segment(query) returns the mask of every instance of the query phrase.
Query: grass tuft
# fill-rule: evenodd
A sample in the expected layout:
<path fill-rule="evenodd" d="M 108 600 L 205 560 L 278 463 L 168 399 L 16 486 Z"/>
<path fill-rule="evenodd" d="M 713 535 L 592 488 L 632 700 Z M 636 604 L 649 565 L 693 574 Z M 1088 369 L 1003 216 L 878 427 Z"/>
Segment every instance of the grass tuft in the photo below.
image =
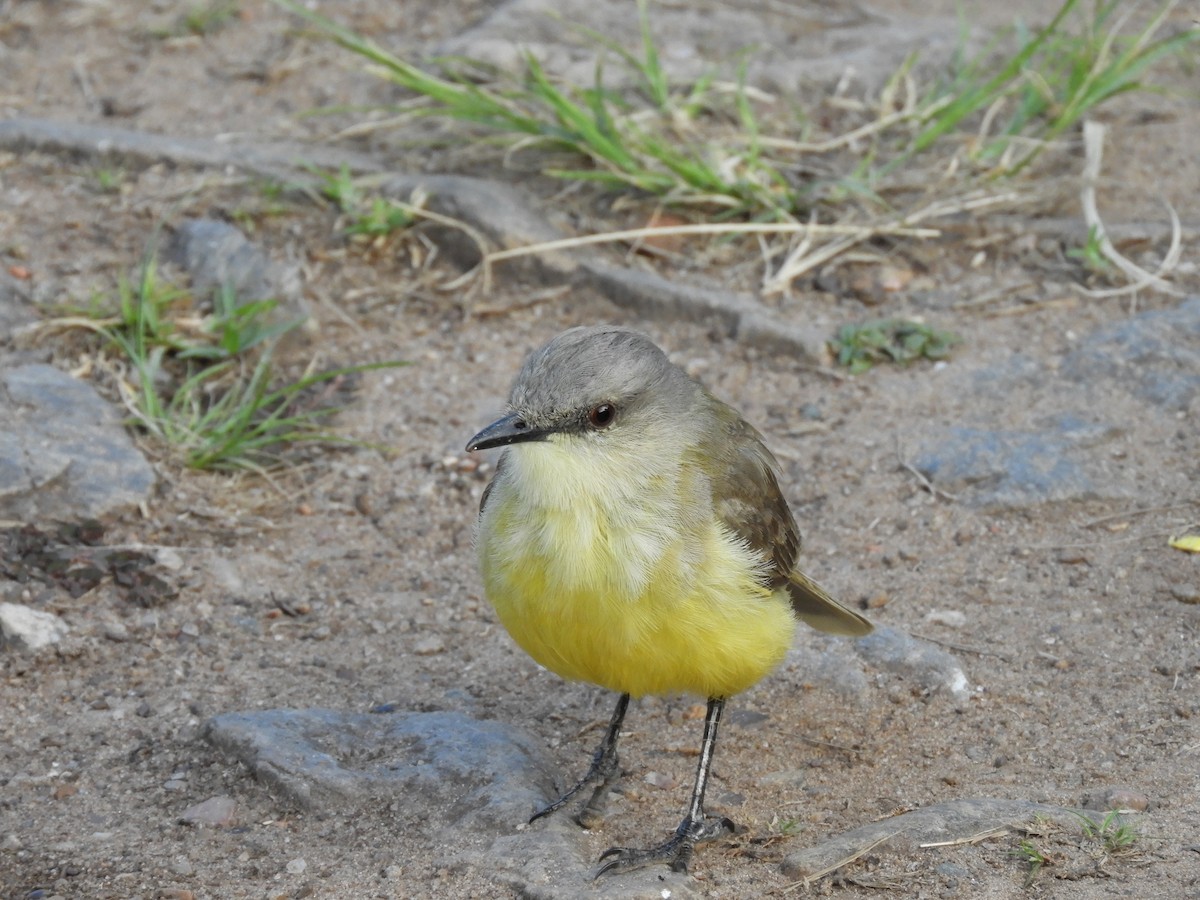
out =
<path fill-rule="evenodd" d="M 287 449 L 298 444 L 356 444 L 326 427 L 337 406 L 315 403 L 315 389 L 364 371 L 404 365 L 403 361 L 358 365 L 306 374 L 300 379 L 279 381 L 275 376 L 274 353 L 279 339 L 303 323 L 302 319 L 278 321 L 276 300 L 242 300 L 229 288 L 216 291 L 211 312 L 200 318 L 193 313 L 190 294 L 160 279 L 155 258 L 149 257 L 134 282 L 122 279 L 118 289 L 115 314 L 106 315 L 96 300 L 85 315 L 48 322 L 49 326 L 82 327 L 100 335 L 116 354 L 102 359 L 102 366 L 112 372 L 133 424 L 190 468 L 220 470 L 248 469 L 260 472 L 283 463 Z"/>
<path fill-rule="evenodd" d="M 1200 30 L 1189 29 L 1161 36 L 1166 19 L 1176 4 L 1175 0 L 1162 4 L 1141 30 L 1129 35 L 1124 31 L 1133 9 L 1117 17 L 1122 0 L 1096 0 L 1090 15 L 1073 31 L 1063 27 L 1079 5 L 1079 0 L 1066 0 L 1048 25 L 1032 34 L 1018 24 L 1013 30 L 1019 47 L 996 67 L 994 46 L 959 67 L 952 80 L 937 89 L 926 101 L 925 108 L 931 111 L 902 161 L 925 150 L 971 118 L 983 114 L 991 126 L 977 143 L 972 156 L 977 161 L 996 164 L 993 175 L 1013 176 L 1028 166 L 1047 146 L 1108 100 L 1124 93 L 1155 90 L 1144 78 L 1154 65 L 1200 44 Z M 1022 155 L 1009 156 L 1018 141 L 1029 147 Z"/>
<path fill-rule="evenodd" d="M 811 109 L 792 98 L 776 98 L 747 86 L 744 56 L 731 83 L 708 71 L 690 84 L 672 84 L 664 70 L 644 0 L 639 0 L 640 42 L 629 48 L 606 36 L 577 29 L 603 53 L 590 85 L 564 83 L 528 53 L 518 74 L 496 73 L 477 61 L 441 59 L 419 66 L 294 0 L 272 0 L 366 62 L 370 70 L 417 95 L 421 105 L 405 113 L 464 123 L 490 132 L 507 150 L 537 153 L 543 174 L 665 206 L 690 208 L 700 218 L 730 225 L 776 223 L 855 226 L 867 233 L 880 222 L 894 228 L 948 217 L 966 208 L 1017 203 L 1013 190 L 992 191 L 992 182 L 1024 172 L 1037 157 L 1115 96 L 1154 89 L 1148 77 L 1153 69 L 1200 46 L 1200 29 L 1169 30 L 1168 19 L 1179 0 L 1164 0 L 1137 28 L 1130 25 L 1135 10 L 1117 0 L 1063 0 L 1045 27 L 1032 31 L 1016 26 L 973 55 L 964 52 L 942 77 L 922 90 L 917 77 L 929 68 L 913 53 L 875 97 L 858 99 L 842 93 Z M 785 292 L 799 278 L 851 251 L 862 239 L 837 237 L 784 246 L 745 241 L 775 271 L 763 279 L 764 295 Z M 385 204 L 359 211 L 358 233 L 378 234 L 404 221 Z M 604 61 L 614 59 L 632 75 L 632 87 L 617 90 L 605 83 Z M 980 187 L 996 195 L 981 199 Z"/>
<path fill-rule="evenodd" d="M 1052 141 L 1101 104 L 1122 93 L 1151 89 L 1144 78 L 1154 65 L 1200 43 L 1200 31 L 1193 29 L 1160 35 L 1176 0 L 1163 4 L 1138 33 L 1124 34 L 1129 15 L 1116 15 L 1121 0 L 1096 0 L 1089 17 L 1072 30 L 1066 25 L 1076 17 L 1080 0 L 1065 0 L 1047 25 L 1033 33 L 1014 26 L 1015 49 L 1002 53 L 998 39 L 980 53 L 958 63 L 950 74 L 917 100 L 912 97 L 916 56 L 908 58 L 882 92 L 878 120 L 853 128 L 853 135 L 809 145 L 764 132 L 758 104 L 745 84 L 745 59 L 731 88 L 717 94 L 715 72 L 706 73 L 689 86 L 673 89 L 663 68 L 650 25 L 645 0 L 639 0 L 641 44 L 636 52 L 601 34 L 579 28 L 588 39 L 614 55 L 634 77 L 635 89 L 619 92 L 604 85 L 602 63 L 598 63 L 593 86 L 560 84 L 533 55 L 525 55 L 523 73 L 515 80 L 481 83 L 486 67 L 471 61 L 438 61 L 429 72 L 293 0 L 273 0 L 371 64 L 372 70 L 426 99 L 422 114 L 484 126 L 515 145 L 570 152 L 589 163 L 585 166 L 545 165 L 546 175 L 638 191 L 675 203 L 711 207 L 733 216 L 774 220 L 806 211 L 816 194 L 792 175 L 810 153 L 855 143 L 863 146 L 857 165 L 851 163 L 827 195 L 869 196 L 887 175 L 945 144 L 967 126 L 982 119 L 986 134 L 975 138 L 972 158 L 988 166 L 989 175 L 1012 175 L 1022 170 Z M 793 126 L 801 132 L 820 116 L 801 109 Z M 887 111 L 898 102 L 904 85 L 909 97 L 898 114 Z M 1018 156 L 1010 152 L 1019 140 L 1028 149 Z"/>
<path fill-rule="evenodd" d="M 1130 851 L 1141 837 L 1134 824 L 1124 821 L 1118 810 L 1111 810 L 1098 822 L 1089 816 L 1080 815 L 1081 827 L 1084 836 L 1100 843 L 1106 853 L 1112 855 Z"/>

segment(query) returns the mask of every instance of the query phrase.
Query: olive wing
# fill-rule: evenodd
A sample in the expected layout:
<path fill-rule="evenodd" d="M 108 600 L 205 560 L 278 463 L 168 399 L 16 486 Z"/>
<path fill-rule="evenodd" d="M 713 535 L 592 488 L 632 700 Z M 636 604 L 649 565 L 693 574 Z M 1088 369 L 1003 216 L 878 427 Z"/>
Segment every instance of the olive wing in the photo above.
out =
<path fill-rule="evenodd" d="M 873 630 L 870 622 L 833 598 L 818 584 L 797 568 L 801 544 L 800 532 L 778 484 L 776 460 L 762 441 L 761 435 L 730 408 L 721 403 L 719 437 L 708 449 L 707 456 L 717 462 L 709 472 L 712 480 L 714 512 L 729 530 L 739 537 L 766 562 L 768 583 L 773 587 L 786 587 L 794 610 L 799 618 L 820 631 L 847 636 L 861 636 Z"/>

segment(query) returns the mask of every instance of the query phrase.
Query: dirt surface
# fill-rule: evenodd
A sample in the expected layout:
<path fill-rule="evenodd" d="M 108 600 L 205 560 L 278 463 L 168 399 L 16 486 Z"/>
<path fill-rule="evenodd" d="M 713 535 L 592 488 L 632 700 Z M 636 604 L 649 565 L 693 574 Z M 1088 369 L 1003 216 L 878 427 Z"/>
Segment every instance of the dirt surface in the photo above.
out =
<path fill-rule="evenodd" d="M 410 237 L 367 247 L 344 240 L 336 212 L 299 198 L 274 199 L 241 172 L 14 151 L 0 156 L 0 261 L 39 304 L 85 304 L 135 267 L 157 227 L 190 215 L 232 219 L 275 258 L 300 261 L 316 327 L 293 351 L 296 365 L 408 359 L 412 366 L 364 377 L 338 426 L 386 449 L 325 452 L 272 479 L 195 474 L 161 462 L 159 489 L 143 510 L 106 523 L 105 543 L 173 548 L 175 597 L 133 598 L 108 578 L 80 597 L 34 584 L 5 597 L 59 614 L 72 628 L 64 642 L 39 654 L 0 653 L 0 893 L 5 897 L 508 896 L 515 890 L 482 865 L 452 866 L 385 803 L 349 814 L 308 813 L 285 804 L 199 737 L 203 723 L 216 713 L 277 707 L 453 709 L 525 727 L 546 744 L 567 780 L 586 763 L 612 698 L 541 671 L 508 640 L 482 597 L 472 550 L 472 523 L 489 470 L 461 448 L 495 414 L 524 355 L 567 326 L 611 320 L 641 328 L 762 430 L 782 461 L 787 493 L 805 534 L 807 571 L 881 624 L 922 635 L 956 652 L 972 685 L 967 698 L 926 690 L 897 674 L 875 671 L 859 689 L 822 682 L 796 661 L 826 645 L 802 634 L 789 664 L 740 698 L 718 748 L 712 806 L 746 827 L 740 839 L 700 850 L 688 885 L 701 896 L 819 895 L 925 897 L 1200 897 L 1199 557 L 1167 548 L 1167 538 L 1200 517 L 1196 397 L 1169 411 L 1140 400 L 1113 377 L 1074 389 L 1039 376 L 988 392 L 978 384 L 1019 356 L 1051 374 L 1088 335 L 1131 319 L 1131 298 L 1090 299 L 1072 285 L 1086 274 L 1062 250 L 1080 233 L 1077 151 L 1033 188 L 1043 203 L 999 220 L 961 221 L 940 240 L 897 253 L 896 265 L 914 277 L 884 300 L 886 314 L 921 315 L 965 339 L 951 362 L 837 377 L 732 339 L 710 323 L 643 319 L 591 292 L 561 291 L 501 268 L 486 297 L 438 289 L 459 272 L 431 241 Z M 273 5 L 245 1 L 231 21 L 208 35 L 155 36 L 179 25 L 186 3 L 0 2 L 0 114 L 110 124 L 172 135 L 331 143 L 362 114 L 302 117 L 312 107 L 392 102 L 394 92 L 333 46 L 308 39 Z M 989 508 L 932 491 L 907 463 L 932 427 L 964 423 L 1026 430 L 1081 403 L 1115 427 L 1095 451 L 1113 480 L 1090 496 Z M 1135 844 L 1117 853 L 1065 826 L 1009 830 L 953 846 L 881 845 L 834 876 L 796 887 L 778 864 L 790 851 L 908 809 L 981 796 L 1077 807 L 1118 788 L 1138 807 Z M 1166 248 L 1163 196 L 1184 218 L 1184 261 L 1195 253 L 1200 126 L 1188 99 L 1140 98 L 1112 109 L 1103 202 L 1106 220 L 1140 234 L 1127 252 L 1160 259 Z M 591 849 L 658 842 L 685 805 L 700 731 L 693 698 L 646 699 L 631 711 L 622 753 L 628 773 L 618 815 L 588 839 Z M 341 20 L 416 53 L 480 23 L 491 4 L 358 1 L 336 4 Z M 393 130 L 341 141 L 401 172 L 465 169 L 520 183 L 535 204 L 563 207 L 549 187 L 480 152 L 408 150 Z M 882 310 L 811 285 L 779 303 L 780 314 L 827 330 Z M 218 795 L 237 799 L 234 821 L 210 829 L 180 823 L 183 810 Z M 87 373 L 74 345 L 42 341 L 19 352 Z M 1179 298 L 1144 292 L 1135 311 L 1173 310 Z M 745 273 L 689 272 L 718 285 L 744 286 Z M 911 4 L 880 0 L 876 14 L 904 19 Z M 1175 282 L 1194 296 L 1200 283 L 1194 263 Z M 1032 875 L 1028 846 L 1047 861 Z"/>

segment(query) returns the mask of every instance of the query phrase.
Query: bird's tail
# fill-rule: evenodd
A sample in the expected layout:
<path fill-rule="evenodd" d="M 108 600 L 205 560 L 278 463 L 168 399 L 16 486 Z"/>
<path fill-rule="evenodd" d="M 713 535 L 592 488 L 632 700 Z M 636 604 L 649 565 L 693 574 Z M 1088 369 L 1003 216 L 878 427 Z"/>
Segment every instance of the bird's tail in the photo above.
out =
<path fill-rule="evenodd" d="M 848 608 L 832 597 L 818 584 L 800 571 L 792 571 L 787 585 L 793 608 L 799 618 L 807 624 L 820 631 L 837 635 L 855 637 L 866 635 L 873 630 L 872 624 L 864 617 Z"/>

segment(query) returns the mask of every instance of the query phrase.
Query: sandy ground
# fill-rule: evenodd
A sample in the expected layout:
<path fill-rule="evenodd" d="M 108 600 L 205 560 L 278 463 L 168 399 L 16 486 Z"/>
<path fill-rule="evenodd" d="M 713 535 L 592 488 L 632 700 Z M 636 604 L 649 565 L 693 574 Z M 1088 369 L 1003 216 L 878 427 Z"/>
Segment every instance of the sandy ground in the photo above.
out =
<path fill-rule="evenodd" d="M 295 351 L 297 363 L 405 359 L 413 365 L 363 378 L 338 427 L 388 449 L 319 453 L 276 480 L 195 474 L 161 462 L 159 488 L 144 510 L 111 520 L 104 540 L 176 549 L 176 599 L 142 609 L 106 583 L 80 598 L 35 589 L 14 598 L 58 612 L 73 630 L 57 651 L 0 655 L 0 893 L 7 897 L 501 896 L 515 891 L 483 865 L 451 867 L 422 834 L 397 829 L 398 812 L 384 804 L 342 814 L 295 810 L 199 738 L 204 721 L 221 712 L 277 707 L 457 709 L 529 729 L 568 774 L 582 768 L 609 713 L 610 697 L 539 670 L 503 633 L 482 596 L 472 550 L 472 524 L 488 471 L 462 459 L 464 442 L 500 409 L 508 382 L 530 350 L 570 325 L 613 320 L 642 328 L 763 431 L 782 461 L 787 495 L 805 532 L 807 569 L 848 603 L 869 605 L 875 621 L 935 640 L 958 655 L 973 686 L 967 699 L 926 691 L 898 674 L 875 671 L 855 690 L 813 677 L 803 661 L 826 645 L 806 634 L 783 669 L 731 703 L 732 719 L 718 752 L 712 804 L 747 827 L 742 840 L 700 851 L 690 889 L 710 897 L 784 896 L 785 890 L 856 897 L 1106 897 L 1200 897 L 1198 560 L 1165 544 L 1197 517 L 1196 401 L 1170 412 L 1144 403 L 1111 378 L 1073 395 L 1050 377 L 987 391 L 971 378 L 1026 357 L 1050 373 L 1089 335 L 1130 318 L 1130 300 L 1084 298 L 1055 222 L 1079 234 L 1077 156 L 1037 188 L 1056 208 L 964 224 L 901 259 L 915 279 L 885 302 L 887 314 L 922 315 L 965 338 L 951 362 L 837 378 L 733 340 L 708 323 L 644 319 L 586 290 L 529 306 L 523 301 L 548 286 L 503 270 L 485 299 L 436 289 L 458 271 L 417 238 L 367 250 L 341 239 L 335 212 L 298 201 L 271 205 L 253 178 L 162 163 L 137 167 L 33 151 L 0 157 L 0 261 L 30 274 L 37 301 L 82 303 L 135 266 L 157 223 L 204 215 L 238 221 L 274 258 L 300 260 L 316 328 Z M 331 46 L 299 38 L 276 8 L 255 1 L 213 35 L 159 38 L 148 32 L 177 23 L 184 5 L 65 1 L 0 3 L 0 107 L 4 114 L 99 122 L 177 135 L 327 140 L 356 117 L 300 118 L 312 106 L 387 101 L 391 92 Z M 931 428 L 959 423 L 1026 429 L 1081 403 L 1117 428 L 1096 451 L 1120 488 L 1099 498 L 988 509 L 932 493 L 905 464 Z M 881 846 L 833 878 L 795 889 L 777 864 L 789 851 L 891 814 L 960 798 L 993 797 L 1075 806 L 1119 787 L 1148 802 L 1133 847 L 1114 854 L 1067 827 L 1005 833 L 950 847 Z M 1163 193 L 1185 219 L 1185 260 L 1195 243 L 1198 126 L 1181 99 L 1112 111 L 1105 213 L 1114 222 L 1148 229 L 1141 251 L 1162 255 Z M 632 710 L 622 752 L 629 773 L 618 817 L 587 839 L 595 854 L 613 843 L 657 842 L 685 805 L 699 734 L 694 698 L 647 699 Z M 483 3 L 419 4 L 360 0 L 338 8 L 347 21 L 419 48 L 459 33 L 489 11 Z M 829 292 L 810 291 L 782 302 L 781 313 L 826 328 L 880 311 Z M 384 154 L 396 171 L 436 170 L 445 159 L 374 136 L 350 146 Z M 224 828 L 181 825 L 183 810 L 214 795 L 237 799 L 236 820 Z M 23 352 L 70 367 L 79 363 L 71 346 L 49 342 Z M 1137 310 L 1173 309 L 1178 299 L 1146 293 Z M 1011 299 L 978 307 L 962 303 L 1000 286 Z M 1047 859 L 1032 877 L 1022 841 Z M 121 187 L 99 190 L 100 169 L 113 169 Z M 479 303 L 508 313 L 469 316 Z M 1179 280 L 1196 293 L 1194 265 Z"/>

